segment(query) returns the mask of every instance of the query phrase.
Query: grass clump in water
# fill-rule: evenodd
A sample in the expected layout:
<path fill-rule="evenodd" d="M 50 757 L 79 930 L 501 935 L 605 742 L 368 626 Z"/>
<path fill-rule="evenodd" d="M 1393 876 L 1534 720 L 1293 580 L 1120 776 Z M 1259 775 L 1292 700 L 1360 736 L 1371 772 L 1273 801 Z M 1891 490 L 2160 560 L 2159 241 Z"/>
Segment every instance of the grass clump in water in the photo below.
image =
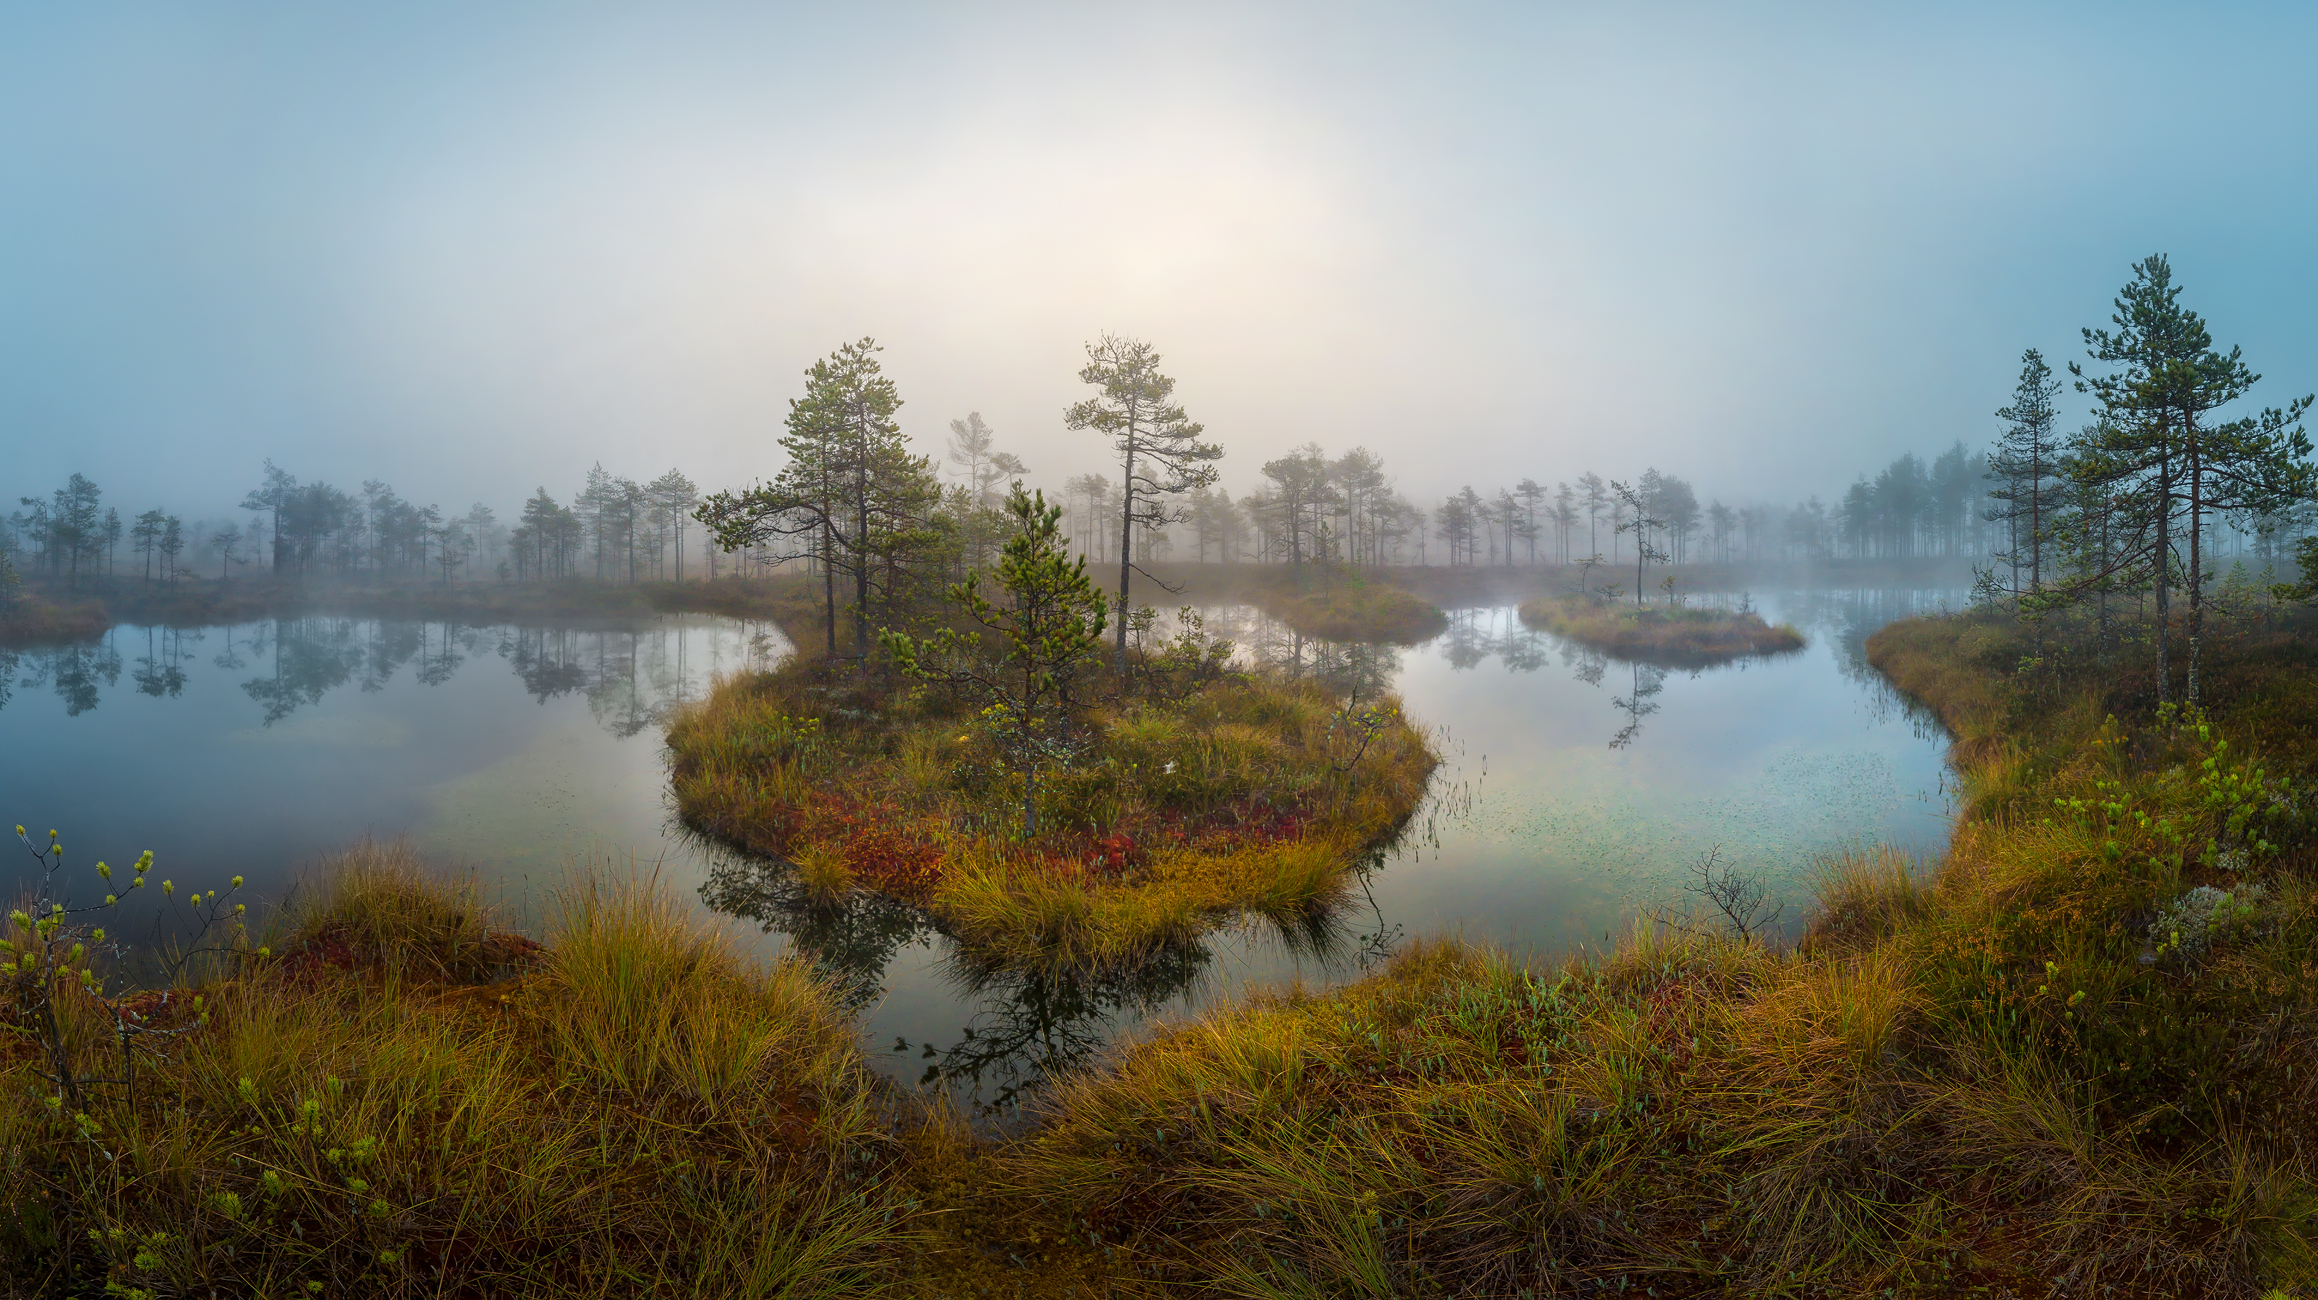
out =
<path fill-rule="evenodd" d="M 1733 611 L 1665 605 L 1632 607 L 1586 595 L 1570 594 L 1527 601 L 1518 608 L 1524 625 L 1577 641 L 1616 657 L 1686 667 L 1706 666 L 1748 656 L 1775 654 L 1802 649 L 1805 639 L 1792 625 L 1770 625 L 1752 611 Z"/>

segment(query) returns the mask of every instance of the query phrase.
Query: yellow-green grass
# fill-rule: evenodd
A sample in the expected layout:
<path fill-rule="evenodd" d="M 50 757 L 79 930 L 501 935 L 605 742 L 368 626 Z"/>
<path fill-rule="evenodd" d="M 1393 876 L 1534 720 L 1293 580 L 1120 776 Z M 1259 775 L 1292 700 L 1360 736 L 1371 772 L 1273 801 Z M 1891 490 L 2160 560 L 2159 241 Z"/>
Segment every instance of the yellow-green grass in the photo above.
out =
<path fill-rule="evenodd" d="M 1390 698 L 1350 710 L 1319 685 L 1265 675 L 1223 678 L 1182 701 L 1127 699 L 1087 706 L 1079 720 L 1093 743 L 1069 770 L 1042 775 L 1034 800 L 1040 829 L 1023 837 L 1024 779 L 1001 766 L 991 737 L 970 714 L 931 691 L 895 689 L 812 660 L 725 681 L 669 729 L 679 813 L 695 828 L 752 851 L 793 861 L 809 894 L 831 900 L 855 889 L 876 890 L 920 905 L 978 961 L 1005 967 L 1117 965 L 1253 913 L 1285 921 L 1323 910 L 1343 893 L 1361 856 L 1396 835 L 1421 798 L 1436 756 Z"/>
<path fill-rule="evenodd" d="M 1936 871 L 1884 851 L 1826 863 L 1812 933 L 1792 951 L 1645 929 L 1617 951 L 1542 970 L 1451 944 L 1420 947 L 1371 980 L 1323 996 L 1294 993 L 1216 1013 L 1128 1050 L 1115 1069 L 1065 1085 L 1005 1163 L 1014 1194 L 1056 1203 L 1121 1266 L 1163 1289 L 1238 1296 L 1538 1295 L 1655 1290 L 1658 1295 L 2249 1295 L 2318 1282 L 2318 890 L 2308 881 L 2318 702 L 2308 622 L 2245 630 L 2208 651 L 2206 686 L 2230 710 L 2173 727 L 2146 712 L 2111 720 L 2150 684 L 2093 659 L 2057 679 L 2016 676 L 2027 634 L 2004 621 L 1976 617 L 1903 623 L 1871 642 L 1871 654 L 1959 728 L 1965 816 Z M 2267 891 L 2252 919 L 2195 956 L 2159 949 L 2151 918 L 2197 884 Z"/>
<path fill-rule="evenodd" d="M 1757 613 L 1660 606 L 1634 607 L 1572 594 L 1523 602 L 1518 613 L 1525 625 L 1577 641 L 1616 657 L 1681 666 L 1703 666 L 1748 656 L 1782 653 L 1801 649 L 1805 639 L 1792 625 L 1769 625 Z"/>
<path fill-rule="evenodd" d="M 320 873 L 323 889 L 270 944 L 273 957 L 201 989 L 210 1021 L 144 1064 L 135 1097 L 105 1086 L 85 1117 L 53 1110 L 18 1022 L 0 1059 L 0 1247 L 12 1294 L 311 1296 L 800 1296 L 863 1293 L 898 1275 L 894 1249 L 919 1229 L 894 1174 L 899 1149 L 846 1022 L 802 966 L 749 969 L 713 935 L 685 923 L 667 895 L 637 884 L 578 881 L 563 893 L 547 946 L 503 942 L 468 888 L 427 877 L 396 847 L 368 847 Z M 95 1003 L 69 992 L 61 1004 L 83 1068 L 111 1076 L 116 1059 Z M 485 969 L 468 957 L 496 945 L 502 958 Z"/>
<path fill-rule="evenodd" d="M 1826 863 L 1811 933 L 1793 950 L 1640 929 L 1619 950 L 1538 968 L 1453 943 L 1419 944 L 1371 979 L 1322 995 L 1291 989 L 1164 1029 L 1049 1094 L 1017 1137 L 984 1137 L 880 1095 L 825 994 L 795 966 L 753 973 L 648 890 L 582 883 L 567 891 L 544 951 L 506 942 L 467 889 L 417 874 L 394 848 L 368 848 L 308 897 L 268 964 L 206 988 L 213 1022 L 175 1047 L 135 1106 L 100 1109 L 89 1132 L 46 1109 L 20 1040 L 0 1060 L 0 1252 L 20 1293 L 136 1286 L 160 1295 L 478 1294 L 1327 1295 L 2255 1295 L 2312 1288 L 2318 1102 L 2318 890 L 2308 881 L 2318 688 L 2307 621 L 2235 630 L 2204 665 L 2216 716 L 2164 724 L 2139 704 L 2152 683 L 2129 664 L 2042 654 L 2005 622 L 1971 617 L 1897 624 L 1869 652 L 1958 728 L 1965 802 L 1951 851 L 1936 868 L 1881 852 Z M 2198 956 L 2152 951 L 2151 916 L 2190 884 L 2267 890 L 2255 916 Z M 817 868 L 842 889 L 843 859 Z"/>

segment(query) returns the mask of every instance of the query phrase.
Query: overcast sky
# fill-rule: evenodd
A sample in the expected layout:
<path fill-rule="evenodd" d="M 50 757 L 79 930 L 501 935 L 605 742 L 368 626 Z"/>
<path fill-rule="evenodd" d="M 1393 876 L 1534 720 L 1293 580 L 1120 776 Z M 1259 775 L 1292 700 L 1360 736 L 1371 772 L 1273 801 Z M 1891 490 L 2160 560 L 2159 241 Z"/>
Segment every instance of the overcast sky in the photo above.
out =
<path fill-rule="evenodd" d="M 1189 409 L 1227 449 L 1225 484 L 1238 492 L 1290 445 L 1372 446 L 1411 494 L 1663 467 L 1730 501 L 1831 493 L 1900 452 L 1988 441 L 2026 345 L 2075 359 L 2137 257 L 2164 250 L 2222 343 L 2243 343 L 2266 405 L 2318 388 L 2311 170 L 2318 154 L 2312 9 L 2280 6 L 1246 5 L 887 6 L 48 4 L 0 4 L 0 490 L 8 502 L 84 470 L 121 506 L 225 514 L 271 456 L 302 478 L 385 478 L 422 503 L 511 505 L 536 484 L 566 495 L 591 461 L 642 478 L 678 465 L 711 489 L 771 473 L 780 418 L 811 360 L 865 333 L 883 341 L 910 433 L 935 450 L 950 418 L 978 409 L 1049 484 L 1102 463 L 1099 447 L 1061 427 L 1086 342 L 1108 329 L 1153 340 Z"/>

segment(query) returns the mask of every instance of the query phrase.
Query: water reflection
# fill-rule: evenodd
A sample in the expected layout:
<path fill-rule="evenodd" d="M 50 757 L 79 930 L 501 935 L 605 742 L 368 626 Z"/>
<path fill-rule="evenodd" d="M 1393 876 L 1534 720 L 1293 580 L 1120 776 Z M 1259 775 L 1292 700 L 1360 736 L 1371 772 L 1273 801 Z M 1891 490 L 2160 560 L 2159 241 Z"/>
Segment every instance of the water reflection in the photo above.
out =
<path fill-rule="evenodd" d="M 208 662 L 222 674 L 250 674 L 237 686 L 258 708 L 262 725 L 271 727 L 349 687 L 374 695 L 405 674 L 421 686 L 440 687 L 481 658 L 495 656 L 508 664 L 536 703 L 571 694 L 585 697 L 598 724 L 618 737 L 635 736 L 665 723 L 671 708 L 689 696 L 688 640 L 657 624 L 614 630 L 466 626 L 458 623 L 306 616 L 206 629 L 119 627 L 96 641 L 41 650 L 0 650 L 0 709 L 16 700 L 18 689 L 52 689 L 72 718 L 97 708 L 127 667 L 135 691 L 157 699 L 178 699 L 194 686 L 198 650 L 212 634 L 222 643 Z M 769 664 L 785 645 L 767 623 L 743 624 L 746 663 Z"/>
<path fill-rule="evenodd" d="M 12 653 L 9 657 L 20 674 L 16 680 L 24 689 L 51 687 L 64 705 L 67 716 L 78 716 L 96 708 L 100 700 L 100 688 L 116 685 L 123 666 L 122 658 L 109 639 L 95 644 L 80 644 L 49 650 Z"/>
<path fill-rule="evenodd" d="M 1317 968 L 1367 969 L 1390 957 L 1406 929 L 1386 922 L 1365 882 L 1389 857 L 1390 848 L 1373 850 L 1351 868 L 1361 904 L 1308 910 L 1293 916 L 1252 922 L 1231 933 L 1154 951 L 1130 966 L 1098 969 L 1022 969 L 982 963 L 951 945 L 932 918 L 913 905 L 876 893 L 855 893 L 835 902 L 816 898 L 802 886 L 793 863 L 751 856 L 696 838 L 711 864 L 700 894 L 709 908 L 789 939 L 790 949 L 839 989 L 848 1009 L 860 1012 L 884 997 L 889 968 L 907 948 L 940 946 L 937 971 L 968 1015 L 945 1043 L 897 1038 L 889 1052 L 897 1064 L 922 1062 L 917 1083 L 942 1088 L 980 1117 L 1012 1114 L 1028 1092 L 1046 1079 L 1090 1067 L 1124 1029 L 1183 999 L 1214 971 L 1221 943 L 1264 943 Z M 1372 916 L 1370 928 L 1354 933 L 1353 920 Z"/>
<path fill-rule="evenodd" d="M 1775 611 L 1772 616 L 1832 645 L 1841 675 L 1866 690 L 1879 719 L 1904 718 L 1919 738 L 1936 741 L 1944 734 L 1935 716 L 1894 690 L 1867 661 L 1864 640 L 1882 627 L 1902 618 L 1953 612 L 1969 603 L 1966 589 L 1834 588 L 1685 594 L 1688 606 L 1739 612 Z M 1671 667 L 1618 660 L 1590 646 L 1524 624 L 1510 607 L 1449 610 L 1447 630 L 1421 650 L 1438 654 L 1455 673 L 1473 672 L 1494 662 L 1510 674 L 1532 674 L 1558 663 L 1578 683 L 1612 692 L 1606 706 L 1621 718 L 1609 735 L 1609 749 L 1630 749 L 1642 736 L 1644 720 L 1659 711 Z M 1395 647 L 1334 643 L 1307 637 L 1250 605 L 1207 611 L 1210 629 L 1236 642 L 1242 661 L 1318 678 L 1340 693 L 1361 697 L 1384 691 L 1402 673 L 1404 650 Z M 1757 659 L 1750 655 L 1712 666 L 1680 669 L 1691 680 L 1708 673 L 1747 672 Z"/>
<path fill-rule="evenodd" d="M 480 867 L 489 880 L 525 898 L 579 850 L 625 851 L 681 874 L 682 888 L 821 964 L 862 1012 L 882 1065 L 905 1082 L 924 1075 L 987 1108 L 1009 1106 L 1028 1082 L 1087 1060 L 1131 1027 L 1249 987 L 1326 986 L 1383 958 L 1404 935 L 1456 934 L 1548 958 L 1602 938 L 1634 904 L 1662 896 L 1667 872 L 1717 846 L 1790 880 L 1819 852 L 1868 839 L 1930 854 L 1946 841 L 1938 730 L 1868 669 L 1860 643 L 1884 621 L 1961 602 L 1962 592 L 1778 591 L 1752 599 L 1811 634 L 1811 651 L 1770 664 L 1655 676 L 1522 626 L 1512 609 L 1456 611 L 1440 638 L 1418 647 L 1338 645 L 1302 636 L 1248 607 L 1205 609 L 1209 630 L 1238 642 L 1243 662 L 1276 664 L 1353 698 L 1392 689 L 1446 740 L 1435 797 L 1392 859 L 1365 870 L 1354 902 L 1316 942 L 1271 928 L 1220 933 L 1198 948 L 1158 954 L 1146 968 L 1098 977 L 1005 977 L 960 964 L 922 912 L 877 896 L 816 908 L 780 866 L 685 852 L 666 821 L 665 776 L 654 726 L 718 672 L 771 661 L 781 645 L 765 624 L 673 619 L 610 631 L 318 618 L 280 620 L 176 634 L 129 627 L 88 646 L 0 653 L 0 696 L 14 752 L 0 758 L 0 786 L 32 817 L 122 854 L 153 846 L 205 880 L 247 872 L 254 892 L 286 896 L 296 865 L 365 833 L 410 835 L 421 851 Z"/>
<path fill-rule="evenodd" d="M 781 860 L 750 857 L 693 835 L 694 844 L 711 862 L 700 895 L 711 910 L 757 924 L 765 933 L 789 936 L 795 951 L 814 965 L 816 972 L 838 989 L 848 1009 L 861 1010 L 883 994 L 883 973 L 899 952 L 932 936 L 933 924 L 919 908 L 879 893 L 856 893 L 834 903 L 816 899 L 803 888 L 793 865 Z"/>
<path fill-rule="evenodd" d="M 141 693 L 156 697 L 175 697 L 181 694 L 187 680 L 184 665 L 194 658 L 194 652 L 186 647 L 203 639 L 200 631 L 162 628 L 146 628 L 146 653 L 135 661 L 137 667 L 131 678 Z"/>
<path fill-rule="evenodd" d="M 951 975 L 961 993 L 975 1001 L 980 1010 L 948 1047 L 922 1044 L 917 1055 L 928 1062 L 919 1080 L 921 1086 L 943 1085 L 987 1116 L 1008 1113 L 1040 1082 L 1089 1067 L 1111 1045 L 1120 1026 L 1156 1012 L 1185 993 L 1210 968 L 1215 953 L 1209 943 L 1167 948 L 1122 971 L 1039 970 L 1030 972 L 985 970 L 953 963 Z M 907 1054 L 910 1044 L 897 1039 L 896 1053 Z"/>
<path fill-rule="evenodd" d="M 1608 747 L 1614 750 L 1626 748 L 1634 742 L 1642 728 L 1642 719 L 1656 712 L 1659 707 L 1656 697 L 1663 692 L 1666 670 L 1658 666 L 1635 662 L 1628 665 L 1632 674 L 1632 684 L 1627 695 L 1613 698 L 1612 705 L 1626 713 L 1628 721 L 1610 740 Z"/>

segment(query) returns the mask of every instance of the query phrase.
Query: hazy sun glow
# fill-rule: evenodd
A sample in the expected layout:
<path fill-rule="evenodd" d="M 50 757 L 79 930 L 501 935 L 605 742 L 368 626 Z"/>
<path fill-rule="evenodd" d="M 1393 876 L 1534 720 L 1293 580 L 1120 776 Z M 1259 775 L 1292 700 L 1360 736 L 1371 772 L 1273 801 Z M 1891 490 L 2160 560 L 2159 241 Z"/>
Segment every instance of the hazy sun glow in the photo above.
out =
<path fill-rule="evenodd" d="M 2313 339 L 2295 302 L 2313 269 L 2294 219 L 2312 136 L 2308 80 L 2271 71 L 2306 18 L 2109 30 L 2095 10 L 2005 16 L 2017 40 L 1982 40 L 1994 16 L 1898 17 L 1473 7 L 1425 16 L 1366 9 L 1179 9 L 1134 16 L 1053 9 L 852 12 L 398 8 L 392 15 L 223 16 L 171 10 L 0 19 L 0 426 L 11 466 L 35 485 L 98 465 L 122 491 L 223 498 L 268 454 L 334 480 L 383 475 L 424 496 L 565 483 L 596 459 L 638 475 L 678 462 L 710 485 L 758 476 L 799 369 L 846 338 L 876 335 L 929 450 L 948 419 L 977 408 L 1042 475 L 1089 469 L 1096 452 L 1060 425 L 1084 342 L 1110 329 L 1157 341 L 1193 410 L 1231 450 L 1227 487 L 1297 442 L 1375 446 L 1413 496 L 1478 482 L 1666 466 L 1734 497 L 1824 494 L 1900 451 L 1984 441 L 2022 346 L 2068 357 L 2134 257 L 2169 250 L 2204 313 L 2290 388 Z M 2284 187 L 2249 205 L 2149 183 L 2145 159 L 2194 134 L 2217 176 Z M 190 474 L 170 446 L 205 449 Z"/>

